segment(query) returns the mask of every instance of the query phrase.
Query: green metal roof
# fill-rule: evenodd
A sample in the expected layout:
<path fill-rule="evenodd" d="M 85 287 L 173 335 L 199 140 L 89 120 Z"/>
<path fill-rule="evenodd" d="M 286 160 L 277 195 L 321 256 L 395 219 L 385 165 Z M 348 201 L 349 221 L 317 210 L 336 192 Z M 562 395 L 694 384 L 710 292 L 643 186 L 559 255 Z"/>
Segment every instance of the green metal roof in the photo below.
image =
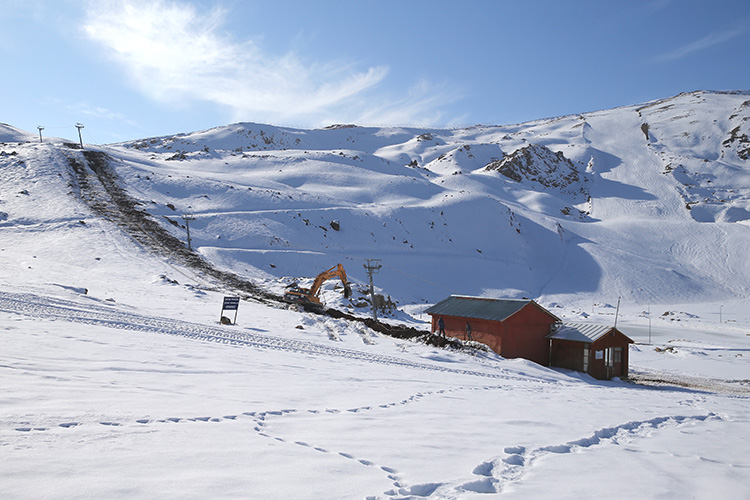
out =
<path fill-rule="evenodd" d="M 614 330 L 620 333 L 631 343 L 634 341 L 612 326 L 581 323 L 566 323 L 546 337 L 552 339 L 568 340 L 587 343 L 593 343 L 605 335 Z"/>
<path fill-rule="evenodd" d="M 426 313 L 439 316 L 443 315 L 497 321 L 503 321 L 508 318 L 533 301 L 526 299 L 521 300 L 515 299 L 494 299 L 477 297 L 461 296 L 451 296 L 426 309 Z"/>

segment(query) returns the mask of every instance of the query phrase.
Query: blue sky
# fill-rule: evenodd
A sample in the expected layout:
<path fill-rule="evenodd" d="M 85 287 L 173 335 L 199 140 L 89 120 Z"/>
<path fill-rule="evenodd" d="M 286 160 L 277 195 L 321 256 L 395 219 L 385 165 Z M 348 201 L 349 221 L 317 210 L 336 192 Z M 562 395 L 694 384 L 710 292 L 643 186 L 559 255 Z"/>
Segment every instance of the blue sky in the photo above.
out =
<path fill-rule="evenodd" d="M 77 138 L 76 122 L 84 123 L 84 141 L 98 144 L 206 129 L 242 120 L 310 129 L 335 123 L 367 125 L 450 127 L 479 124 L 500 125 L 633 104 L 695 90 L 750 89 L 750 5 L 747 1 L 639 0 L 482 0 L 276 1 L 120 0 L 3 0 L 0 12 L 0 55 L 2 62 L 0 121 L 34 133 L 38 124 L 46 127 L 44 135 Z"/>

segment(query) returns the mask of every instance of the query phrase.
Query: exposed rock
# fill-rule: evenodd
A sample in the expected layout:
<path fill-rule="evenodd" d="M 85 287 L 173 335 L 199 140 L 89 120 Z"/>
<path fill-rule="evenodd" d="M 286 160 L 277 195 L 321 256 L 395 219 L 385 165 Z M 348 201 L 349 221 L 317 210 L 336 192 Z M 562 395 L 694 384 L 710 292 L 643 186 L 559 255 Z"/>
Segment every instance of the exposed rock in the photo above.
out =
<path fill-rule="evenodd" d="M 575 166 L 570 159 L 566 158 L 562 152 L 554 152 L 544 146 L 536 144 L 532 144 L 516 151 L 500 160 L 492 162 L 485 166 L 486 171 L 496 171 L 517 182 L 532 181 L 549 188 L 555 188 L 573 193 L 585 193 L 584 187 L 579 186 L 581 179 Z"/>
<path fill-rule="evenodd" d="M 741 159 L 746 160 L 750 159 L 750 140 L 746 134 L 741 133 L 739 125 L 730 132 L 730 137 L 721 144 L 725 147 L 731 147 L 733 143 L 737 143 L 737 154 Z"/>

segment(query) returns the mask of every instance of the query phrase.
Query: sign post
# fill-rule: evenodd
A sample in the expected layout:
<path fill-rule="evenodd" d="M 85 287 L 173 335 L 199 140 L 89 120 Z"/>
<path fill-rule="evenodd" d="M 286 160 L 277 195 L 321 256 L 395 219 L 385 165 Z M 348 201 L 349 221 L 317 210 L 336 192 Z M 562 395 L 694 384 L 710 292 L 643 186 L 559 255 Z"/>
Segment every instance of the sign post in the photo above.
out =
<path fill-rule="evenodd" d="M 235 312 L 234 318 L 234 322 L 228 324 L 236 324 L 237 315 L 239 303 L 240 298 L 236 296 L 230 297 L 224 297 L 220 320 L 221 323 L 224 323 L 224 314 L 223 316 L 225 310 L 234 310 Z"/>

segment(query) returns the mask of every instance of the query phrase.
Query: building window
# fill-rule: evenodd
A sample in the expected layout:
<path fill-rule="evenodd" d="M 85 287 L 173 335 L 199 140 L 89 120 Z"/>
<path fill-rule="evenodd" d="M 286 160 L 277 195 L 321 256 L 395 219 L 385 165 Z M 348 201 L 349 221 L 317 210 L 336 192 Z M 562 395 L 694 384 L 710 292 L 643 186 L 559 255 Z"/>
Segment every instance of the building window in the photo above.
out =
<path fill-rule="evenodd" d="M 614 363 L 618 363 L 622 362 L 622 348 L 620 347 L 615 347 L 614 350 Z"/>

